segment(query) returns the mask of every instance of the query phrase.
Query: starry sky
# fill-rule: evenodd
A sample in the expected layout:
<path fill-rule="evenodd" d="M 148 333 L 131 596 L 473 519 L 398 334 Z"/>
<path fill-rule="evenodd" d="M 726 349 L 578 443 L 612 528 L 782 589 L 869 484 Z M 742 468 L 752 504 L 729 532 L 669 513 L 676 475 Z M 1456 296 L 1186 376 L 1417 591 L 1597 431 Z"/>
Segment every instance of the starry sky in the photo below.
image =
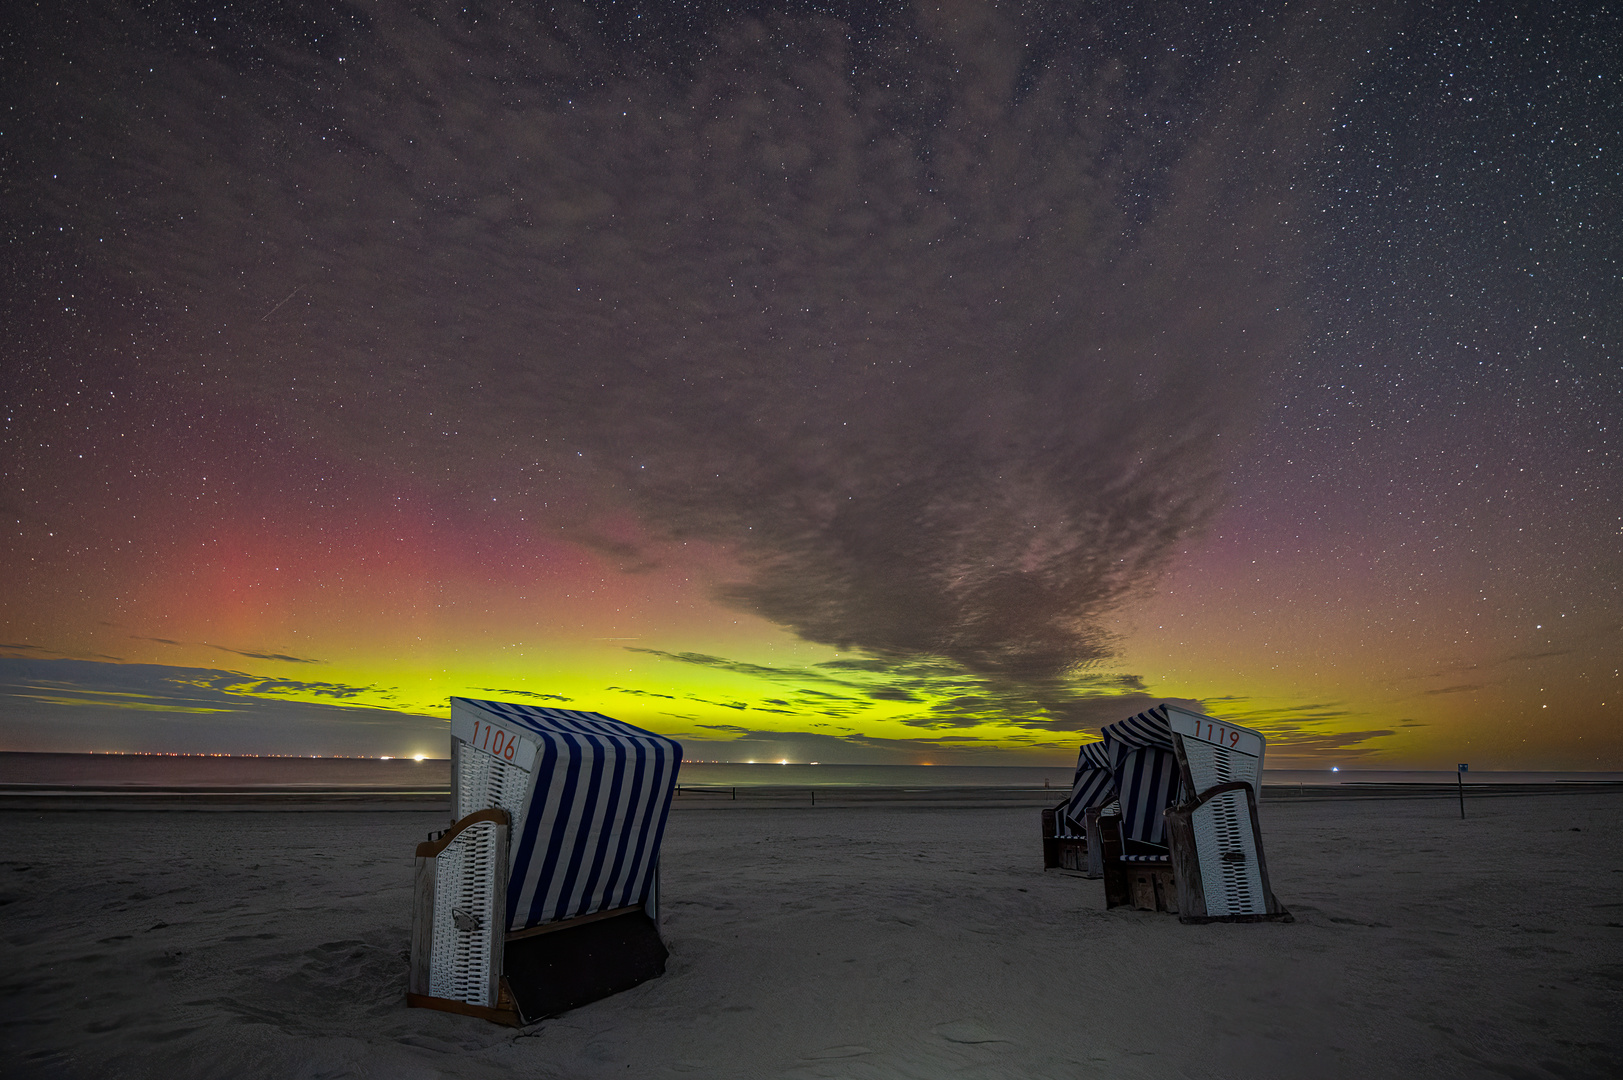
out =
<path fill-rule="evenodd" d="M 602 711 L 683 739 L 694 759 L 1017 764 L 1067 761 L 1086 731 L 1167 699 L 1260 728 L 1278 767 L 1623 770 L 1622 146 L 1623 17 L 1604 5 L 653 3 L 467 5 L 403 4 L 8 4 L 0 47 L 0 304 L 0 749 L 444 755 L 448 695 L 499 697 Z"/>

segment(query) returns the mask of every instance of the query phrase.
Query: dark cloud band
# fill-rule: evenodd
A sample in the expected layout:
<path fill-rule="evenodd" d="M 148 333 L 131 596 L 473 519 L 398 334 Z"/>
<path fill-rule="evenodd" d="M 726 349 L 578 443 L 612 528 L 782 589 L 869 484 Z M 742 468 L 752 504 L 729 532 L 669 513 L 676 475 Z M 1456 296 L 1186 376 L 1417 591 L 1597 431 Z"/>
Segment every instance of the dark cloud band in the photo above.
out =
<path fill-rule="evenodd" d="M 246 65 L 161 45 L 100 45 L 94 111 L 55 121 L 95 127 L 97 154 L 67 161 L 45 190 L 110 239 L 104 265 L 166 304 L 197 375 L 256 395 L 288 420 L 424 476 L 528 500 L 588 538 L 594 513 L 630 506 L 655 533 L 730 544 L 750 574 L 718 595 L 809 638 L 894 659 L 932 655 L 998 677 L 1045 681 L 1111 654 L 1100 618 L 1152 579 L 1221 501 L 1225 447 L 1243 436 L 1255 399 L 1254 377 L 1295 340 L 1291 303 L 1303 233 L 1293 179 L 1345 71 L 1333 35 L 1308 17 L 1263 24 L 1261 41 L 1188 60 L 1100 30 L 1056 34 L 979 7 L 914 19 L 917 35 L 881 49 L 835 20 L 782 17 L 709 27 L 702 56 L 679 70 L 632 70 L 583 38 L 511 13 L 481 24 L 453 6 L 379 10 L 347 31 L 354 50 L 270 53 Z"/>

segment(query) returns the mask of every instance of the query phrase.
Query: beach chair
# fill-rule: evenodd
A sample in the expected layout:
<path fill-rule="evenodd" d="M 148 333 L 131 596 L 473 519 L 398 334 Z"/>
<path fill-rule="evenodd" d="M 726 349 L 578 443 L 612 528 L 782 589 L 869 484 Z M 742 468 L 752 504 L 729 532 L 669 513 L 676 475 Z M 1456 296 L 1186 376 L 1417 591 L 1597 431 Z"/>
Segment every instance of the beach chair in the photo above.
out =
<path fill-rule="evenodd" d="M 1069 798 L 1054 807 L 1043 811 L 1044 866 L 1079 872 L 1088 877 L 1099 877 L 1098 844 L 1096 840 L 1098 812 L 1115 798 L 1114 779 L 1102 742 L 1081 746 Z M 1094 823 L 1090 832 L 1089 817 L 1091 812 Z"/>
<path fill-rule="evenodd" d="M 681 759 L 679 743 L 600 714 L 453 697 L 451 743 L 453 824 L 418 847 L 408 1005 L 469 1014 L 516 1027 L 588 1003 L 661 974 L 668 954 L 658 931 L 658 871 L 660 846 Z"/>
<path fill-rule="evenodd" d="M 1257 731 L 1170 705 L 1161 706 L 1168 720 L 1173 752 L 1180 772 L 1185 799 L 1166 811 L 1167 834 L 1177 892 L 1177 909 L 1182 922 L 1293 920 L 1272 892 L 1264 854 L 1257 809 L 1266 739 Z"/>
<path fill-rule="evenodd" d="M 1106 754 L 1112 765 L 1120 815 L 1113 821 L 1103 813 L 1099 817 L 1101 866 L 1107 908 L 1128 905 L 1144 910 L 1178 912 L 1178 901 L 1173 864 L 1166 836 L 1164 810 L 1176 801 L 1180 776 L 1164 705 L 1102 728 Z"/>

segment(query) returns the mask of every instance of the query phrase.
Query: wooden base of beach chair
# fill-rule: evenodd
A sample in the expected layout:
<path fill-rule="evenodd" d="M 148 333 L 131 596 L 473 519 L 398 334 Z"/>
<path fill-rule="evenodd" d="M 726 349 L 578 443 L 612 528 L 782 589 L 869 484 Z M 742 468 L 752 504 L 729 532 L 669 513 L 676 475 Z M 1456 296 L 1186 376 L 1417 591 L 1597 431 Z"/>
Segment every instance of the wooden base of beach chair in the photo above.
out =
<path fill-rule="evenodd" d="M 1106 857 L 1104 869 L 1107 908 L 1127 906 L 1138 910 L 1163 912 L 1176 914 L 1179 910 L 1177 885 L 1174 868 L 1169 861 L 1138 862 Z"/>
<path fill-rule="evenodd" d="M 1087 877 L 1088 863 L 1088 845 L 1085 838 L 1057 838 L 1055 842 L 1057 858 L 1057 868 L 1079 873 Z"/>
<path fill-rule="evenodd" d="M 1085 836 L 1058 836 L 1060 815 L 1069 803 L 1063 802 L 1053 808 L 1045 808 L 1042 812 L 1042 824 L 1044 868 L 1077 872 L 1087 876 L 1089 842 Z"/>
<path fill-rule="evenodd" d="M 432 1009 L 475 1017 L 506 1026 L 521 1027 L 524 1023 L 504 978 L 496 1006 L 492 1008 L 469 1004 L 461 1001 L 418 994 L 408 993 L 407 1000 L 408 1007 Z"/>
<path fill-rule="evenodd" d="M 1131 905 L 1138 910 L 1154 911 L 1178 913 L 1177 888 L 1173 869 L 1170 864 L 1143 864 L 1123 863 Z"/>
<path fill-rule="evenodd" d="M 580 917 L 509 934 L 505 947 L 504 981 L 527 1024 L 616 994 L 663 974 L 668 953 L 654 921 L 640 905 Z"/>
<path fill-rule="evenodd" d="M 655 924 L 644 907 L 639 905 L 593 914 L 509 934 L 502 952 L 502 971 L 496 1005 L 489 1007 L 421 993 L 407 993 L 407 1006 L 456 1013 L 519 1028 L 618 993 L 664 973 L 668 953 Z"/>

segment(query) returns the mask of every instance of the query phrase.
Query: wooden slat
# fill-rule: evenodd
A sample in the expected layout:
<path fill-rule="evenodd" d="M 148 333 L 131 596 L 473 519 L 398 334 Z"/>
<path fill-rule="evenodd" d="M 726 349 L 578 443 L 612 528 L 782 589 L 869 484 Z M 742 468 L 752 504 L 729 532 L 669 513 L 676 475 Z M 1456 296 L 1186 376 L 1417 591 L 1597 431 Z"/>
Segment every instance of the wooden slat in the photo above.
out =
<path fill-rule="evenodd" d="M 432 950 L 436 875 L 436 861 L 432 858 L 418 857 L 415 864 L 412 933 L 410 959 L 409 990 L 412 994 L 426 995 L 429 991 Z"/>
<path fill-rule="evenodd" d="M 1100 825 L 1101 808 L 1095 807 L 1084 811 L 1084 830 L 1086 834 L 1087 850 L 1086 876 L 1096 879 L 1103 876 L 1103 837 Z"/>
<path fill-rule="evenodd" d="M 485 1007 L 454 1000 L 413 993 L 408 993 L 407 1007 L 425 1008 L 471 1016 L 512 1027 L 522 1027 L 522 1021 L 516 1009 L 511 1006 L 511 998 L 507 997 L 508 1007 Z"/>
<path fill-rule="evenodd" d="M 487 971 L 488 1001 L 493 1007 L 499 1003 L 503 970 L 505 937 L 507 928 L 508 860 L 508 816 L 504 810 L 496 810 L 501 828 L 497 828 L 493 856 L 496 870 L 492 912 L 488 921 L 489 947 L 489 961 Z M 464 821 L 470 823 L 480 814 L 468 816 Z"/>
<path fill-rule="evenodd" d="M 1175 807 L 1167 809 L 1165 816 L 1170 855 L 1176 880 L 1178 909 L 1181 919 L 1186 922 L 1206 917 L 1207 911 L 1204 890 L 1192 824 L 1192 809 Z"/>
<path fill-rule="evenodd" d="M 1045 869 L 1053 868 L 1059 866 L 1059 857 L 1057 847 L 1054 841 L 1057 829 L 1056 822 L 1056 809 L 1046 808 L 1041 811 L 1041 821 L 1043 852 L 1043 865 Z"/>
<path fill-rule="evenodd" d="M 505 940 L 512 941 L 554 932 L 606 919 L 644 911 L 644 906 L 640 904 L 601 911 L 569 919 L 543 924 L 507 934 Z"/>
<path fill-rule="evenodd" d="M 1130 886 L 1122 857 L 1124 845 L 1122 840 L 1119 817 L 1101 815 L 1099 819 L 1101 838 L 1101 861 L 1107 908 L 1129 905 L 1132 901 Z"/>

